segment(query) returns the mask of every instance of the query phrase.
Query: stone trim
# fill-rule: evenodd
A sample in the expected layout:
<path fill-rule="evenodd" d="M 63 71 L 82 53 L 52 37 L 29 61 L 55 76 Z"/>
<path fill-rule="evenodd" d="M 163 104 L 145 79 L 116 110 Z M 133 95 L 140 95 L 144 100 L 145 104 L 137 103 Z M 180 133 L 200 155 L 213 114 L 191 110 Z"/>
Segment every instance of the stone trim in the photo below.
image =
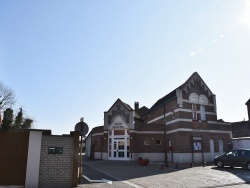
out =
<path fill-rule="evenodd" d="M 221 133 L 230 134 L 230 138 L 232 138 L 232 131 L 215 130 L 197 129 L 193 129 L 183 128 L 179 128 L 177 129 L 171 130 L 166 132 L 166 134 L 169 134 L 177 132 L 199 132 L 214 133 Z"/>

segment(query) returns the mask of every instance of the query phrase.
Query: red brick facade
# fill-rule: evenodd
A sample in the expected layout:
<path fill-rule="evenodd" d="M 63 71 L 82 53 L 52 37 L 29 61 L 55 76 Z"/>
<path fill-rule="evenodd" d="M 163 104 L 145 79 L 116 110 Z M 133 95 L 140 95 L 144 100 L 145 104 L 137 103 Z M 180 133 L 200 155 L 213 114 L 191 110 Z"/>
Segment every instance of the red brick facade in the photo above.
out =
<path fill-rule="evenodd" d="M 157 101 L 146 113 L 142 114 L 140 110 L 138 101 L 135 105 L 136 112 L 130 106 L 118 99 L 107 112 L 104 113 L 104 126 L 94 128 L 91 132 L 87 139 L 91 140 L 91 149 L 94 157 L 110 160 L 122 159 L 127 160 L 135 160 L 139 157 L 149 158 L 149 160 L 153 160 L 164 161 L 164 152 L 168 152 L 168 161 L 177 163 L 192 162 L 200 162 L 211 161 L 215 155 L 221 153 L 230 149 L 230 139 L 232 135 L 231 128 L 231 124 L 223 122 L 217 121 L 216 104 L 215 96 L 207 86 L 198 73 L 194 73 L 186 82 L 176 89 Z M 124 135 L 118 136 L 113 133 L 117 130 L 125 130 Z M 146 107 L 142 107 L 144 112 Z"/>

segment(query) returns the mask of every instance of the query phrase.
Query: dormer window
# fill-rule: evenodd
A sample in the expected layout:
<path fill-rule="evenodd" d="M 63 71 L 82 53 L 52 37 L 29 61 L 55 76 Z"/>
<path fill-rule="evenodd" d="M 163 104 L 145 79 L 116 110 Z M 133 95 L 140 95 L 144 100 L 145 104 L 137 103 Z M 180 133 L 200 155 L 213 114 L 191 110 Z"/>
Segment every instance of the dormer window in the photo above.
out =
<path fill-rule="evenodd" d="M 192 104 L 192 119 L 197 120 L 197 111 L 196 104 Z"/>

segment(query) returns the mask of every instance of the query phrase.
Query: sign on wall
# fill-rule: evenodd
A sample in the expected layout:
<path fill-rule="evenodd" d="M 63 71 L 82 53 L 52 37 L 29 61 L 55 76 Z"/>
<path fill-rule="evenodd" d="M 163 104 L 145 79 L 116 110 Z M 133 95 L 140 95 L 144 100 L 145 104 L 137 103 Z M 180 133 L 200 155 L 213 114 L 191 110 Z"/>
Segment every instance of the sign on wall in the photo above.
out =
<path fill-rule="evenodd" d="M 63 154 L 63 147 L 49 147 L 48 150 L 48 154 Z"/>

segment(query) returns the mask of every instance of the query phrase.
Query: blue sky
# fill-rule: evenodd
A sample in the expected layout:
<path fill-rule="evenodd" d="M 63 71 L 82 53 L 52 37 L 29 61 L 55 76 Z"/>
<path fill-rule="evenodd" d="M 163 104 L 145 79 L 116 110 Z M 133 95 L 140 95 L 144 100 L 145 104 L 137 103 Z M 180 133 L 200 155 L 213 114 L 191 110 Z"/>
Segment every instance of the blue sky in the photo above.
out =
<path fill-rule="evenodd" d="M 0 80 L 15 90 L 18 101 L 15 108 L 23 107 L 27 115 L 35 119 L 35 128 L 42 129 L 51 129 L 53 134 L 66 134 L 73 130 L 82 115 L 91 129 L 96 126 L 103 125 L 103 112 L 108 110 L 118 98 L 132 106 L 136 100 L 143 106 L 151 107 L 156 101 L 186 81 L 191 74 L 197 71 L 217 98 L 217 104 L 218 118 L 227 121 L 240 121 L 248 118 L 245 103 L 250 97 L 250 50 L 250 2 L 245 0 L 219 0 L 202 1 L 194 0 L 186 1 L 182 0 L 172 1 L 127 0 L 87 1 L 77 0 L 73 1 L 53 0 L 55 1 L 1 0 L 0 5 Z"/>

